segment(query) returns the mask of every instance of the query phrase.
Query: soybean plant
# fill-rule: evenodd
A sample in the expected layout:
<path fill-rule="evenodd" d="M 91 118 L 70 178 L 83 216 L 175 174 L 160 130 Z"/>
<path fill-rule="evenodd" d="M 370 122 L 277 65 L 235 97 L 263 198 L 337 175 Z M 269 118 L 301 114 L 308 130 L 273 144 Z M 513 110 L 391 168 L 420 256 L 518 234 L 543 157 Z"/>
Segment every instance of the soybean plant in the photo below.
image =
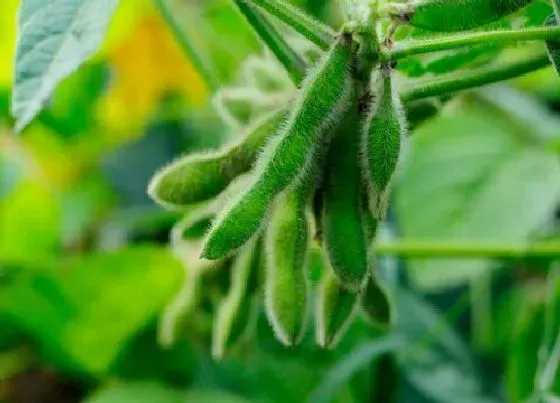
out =
<path fill-rule="evenodd" d="M 241 68 L 244 82 L 220 89 L 215 96 L 216 111 L 238 139 L 233 145 L 214 152 L 184 156 L 156 173 L 147 192 L 158 203 L 167 208 L 187 209 L 187 216 L 173 233 L 174 245 L 190 245 L 177 256 L 196 269 L 189 277 L 197 287 L 185 287 L 167 318 L 167 326 L 173 328 L 173 318 L 189 316 L 200 299 L 192 296 L 210 294 L 213 307 L 212 350 L 215 357 L 220 359 L 250 325 L 257 301 L 264 299 L 267 318 L 278 341 L 291 347 L 307 336 L 307 317 L 314 314 L 317 343 L 326 348 L 334 348 L 359 312 L 372 326 L 388 331 L 395 319 L 390 287 L 382 283 L 376 270 L 375 240 L 378 227 L 383 226 L 409 129 L 431 116 L 458 91 L 510 78 L 552 64 L 560 72 L 560 7 L 554 3 L 554 12 L 541 26 L 519 30 L 483 31 L 428 39 L 398 40 L 400 26 L 407 25 L 438 33 L 467 30 L 495 22 L 529 4 L 531 0 L 425 0 L 397 3 L 362 0 L 343 1 L 343 5 L 360 3 L 356 10 L 347 7 L 344 24 L 336 31 L 281 0 L 231 0 L 268 47 L 268 56 L 251 55 Z M 490 43 L 506 44 L 518 41 L 541 41 L 542 53 L 523 60 L 495 63 L 455 75 L 407 81 L 404 86 L 398 68 L 400 60 L 428 53 Z M 266 14 L 271 14 L 303 36 L 296 39 L 279 33 Z M 228 271 L 229 282 L 212 285 L 217 278 L 203 274 Z M 310 267 L 323 273 L 320 281 L 310 281 Z"/>

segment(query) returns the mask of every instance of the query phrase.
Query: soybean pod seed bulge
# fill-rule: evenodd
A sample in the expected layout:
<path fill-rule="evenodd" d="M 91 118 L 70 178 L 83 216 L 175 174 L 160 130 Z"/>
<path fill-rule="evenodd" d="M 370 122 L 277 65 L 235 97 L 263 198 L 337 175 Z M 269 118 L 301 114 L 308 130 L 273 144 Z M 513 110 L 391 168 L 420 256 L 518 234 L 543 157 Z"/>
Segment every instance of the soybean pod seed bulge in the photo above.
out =
<path fill-rule="evenodd" d="M 401 151 L 401 141 L 407 129 L 402 105 L 393 85 L 392 73 L 389 65 L 383 65 L 379 70 L 375 85 L 376 103 L 371 109 L 370 115 L 365 128 L 362 147 L 364 175 L 366 179 L 369 191 L 369 205 L 374 218 L 383 219 L 386 213 L 388 202 L 391 181 L 395 172 Z"/>
<path fill-rule="evenodd" d="M 272 326 L 277 339 L 285 345 L 293 345 L 299 343 L 304 334 L 308 291 L 307 281 L 305 272 L 310 248 L 310 233 L 311 229 L 310 214 L 307 208 L 310 197 L 309 186 L 303 185 L 280 196 L 274 205 L 270 221 L 267 228 L 265 238 L 266 260 L 265 283 L 265 304 L 268 319 Z"/>
<path fill-rule="evenodd" d="M 259 231 L 265 220 L 271 204 L 287 187 L 297 182 L 310 170 L 314 168 L 319 152 L 331 127 L 349 107 L 352 79 L 350 70 L 352 59 L 352 40 L 349 34 L 341 33 L 318 65 L 307 77 L 293 104 L 287 119 L 276 135 L 269 143 L 259 158 L 255 171 L 252 186 L 232 203 L 219 215 L 208 236 L 202 254 L 209 259 L 217 259 L 240 247 Z"/>
<path fill-rule="evenodd" d="M 266 141 L 276 130 L 285 115 L 285 111 L 279 111 L 266 116 L 247 129 L 245 136 L 236 144 L 216 152 L 194 154 L 181 158 L 165 167 L 153 177 L 149 185 L 148 192 L 152 199 L 165 207 L 178 208 L 210 199 L 222 192 L 234 178 L 250 169 L 257 157 L 259 151 Z"/>
<path fill-rule="evenodd" d="M 362 184 L 359 157 L 361 126 L 361 120 L 356 103 L 338 127 L 329 150 L 325 167 L 323 196 L 324 195 L 322 218 L 323 242 L 329 262 L 337 276 L 345 287 L 357 291 L 363 286 L 368 272 L 368 265 L 367 250 L 368 242 L 362 208 Z"/>

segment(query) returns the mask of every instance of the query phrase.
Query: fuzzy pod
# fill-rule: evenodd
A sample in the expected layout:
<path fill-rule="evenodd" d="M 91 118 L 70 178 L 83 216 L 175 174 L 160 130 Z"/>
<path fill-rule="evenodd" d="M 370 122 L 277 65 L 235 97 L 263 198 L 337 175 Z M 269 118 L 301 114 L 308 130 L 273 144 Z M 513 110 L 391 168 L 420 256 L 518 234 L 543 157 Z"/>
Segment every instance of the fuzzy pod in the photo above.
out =
<path fill-rule="evenodd" d="M 352 51 L 352 40 L 350 34 L 342 33 L 337 38 L 335 42 L 314 71 L 305 80 L 294 102 L 287 119 L 276 135 L 266 146 L 257 163 L 253 184 L 219 215 L 206 241 L 202 255 L 209 259 L 217 259 L 228 254 L 242 245 L 258 232 L 265 221 L 270 206 L 276 197 L 291 185 L 295 186 L 313 169 L 326 140 L 330 128 L 349 108 L 352 85 L 351 69 Z"/>
<path fill-rule="evenodd" d="M 244 301 L 248 295 L 248 291 L 252 274 L 255 269 L 258 258 L 255 247 L 258 243 L 255 241 L 248 244 L 240 250 L 238 254 L 233 260 L 230 271 L 230 281 L 228 293 L 221 302 L 215 316 L 212 337 L 212 354 L 215 359 L 221 359 L 224 355 L 228 346 L 233 340 L 233 336 L 236 332 L 240 321 L 245 323 L 244 316 Z"/>
<path fill-rule="evenodd" d="M 381 284 L 371 275 L 361 296 L 361 306 L 364 314 L 369 323 L 378 328 L 385 331 L 389 329 L 394 322 L 394 311 L 393 304 L 385 287 Z"/>
<path fill-rule="evenodd" d="M 274 133 L 285 115 L 285 111 L 277 111 L 264 117 L 247 130 L 245 136 L 236 144 L 216 152 L 188 155 L 166 166 L 153 177 L 148 188 L 148 193 L 153 200 L 166 208 L 175 209 L 208 200 L 221 193 L 234 178 L 250 170 L 266 140 Z"/>
<path fill-rule="evenodd" d="M 551 62 L 558 76 L 560 76 L 560 40 L 556 39 L 546 40 L 545 42 L 548 55 Z M 551 14 L 547 19 L 545 23 L 546 26 L 555 26 L 559 25 L 560 20 L 560 16 L 556 16 L 555 14 Z"/>
<path fill-rule="evenodd" d="M 371 108 L 370 115 L 366 122 L 362 147 L 364 175 L 368 184 L 370 210 L 376 219 L 383 219 L 387 209 L 391 183 L 400 155 L 402 138 L 406 135 L 407 126 L 402 105 L 392 81 L 392 74 L 389 66 L 382 66 L 377 77 L 375 90 L 376 98 L 376 104 Z"/>
<path fill-rule="evenodd" d="M 317 299 L 316 320 L 316 331 L 317 343 L 324 348 L 333 348 L 338 343 L 345 333 L 352 321 L 359 301 L 359 293 L 349 290 L 343 285 L 330 267 L 326 267 L 324 276 L 321 282 Z"/>
<path fill-rule="evenodd" d="M 416 27 L 431 31 L 444 32 L 451 32 L 464 31 L 496 21 L 528 5 L 533 0 L 423 0 L 407 4 L 398 11 L 399 17 Z"/>
<path fill-rule="evenodd" d="M 265 306 L 268 319 L 272 326 L 276 337 L 282 344 L 290 346 L 299 343 L 304 334 L 308 293 L 308 286 L 305 272 L 310 248 L 310 234 L 311 228 L 310 215 L 306 208 L 311 195 L 307 186 L 299 186 L 298 188 L 284 193 L 275 202 L 265 236 L 266 260 L 265 283 Z"/>
<path fill-rule="evenodd" d="M 362 185 L 360 165 L 359 160 L 361 132 L 360 118 L 357 103 L 348 113 L 337 129 L 329 149 L 325 166 L 323 188 L 322 219 L 323 243 L 330 265 L 344 286 L 357 292 L 364 285 L 368 272 L 368 263 L 367 252 L 368 240 L 366 235 L 362 199 Z"/>

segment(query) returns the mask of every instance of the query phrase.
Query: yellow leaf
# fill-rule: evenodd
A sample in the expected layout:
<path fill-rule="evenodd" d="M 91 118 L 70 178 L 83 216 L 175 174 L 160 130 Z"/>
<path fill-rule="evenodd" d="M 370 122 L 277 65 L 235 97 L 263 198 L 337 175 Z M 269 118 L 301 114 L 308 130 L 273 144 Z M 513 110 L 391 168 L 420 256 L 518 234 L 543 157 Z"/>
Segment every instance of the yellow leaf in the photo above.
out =
<path fill-rule="evenodd" d="M 143 17 L 128 36 L 114 46 L 107 54 L 107 59 L 113 71 L 113 78 L 108 93 L 99 103 L 98 110 L 101 121 L 111 128 L 125 128 L 137 127 L 146 121 L 149 115 L 166 95 L 177 94 L 192 105 L 199 105 L 207 98 L 207 89 L 192 64 L 186 57 L 163 21 L 153 12 Z"/>

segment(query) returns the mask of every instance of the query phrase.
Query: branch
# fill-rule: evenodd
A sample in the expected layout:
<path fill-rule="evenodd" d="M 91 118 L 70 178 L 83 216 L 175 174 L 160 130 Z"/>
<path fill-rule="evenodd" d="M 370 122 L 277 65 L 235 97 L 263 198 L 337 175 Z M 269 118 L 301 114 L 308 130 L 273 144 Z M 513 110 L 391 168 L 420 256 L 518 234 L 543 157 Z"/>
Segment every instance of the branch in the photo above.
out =
<path fill-rule="evenodd" d="M 550 64 L 548 57 L 545 52 L 522 59 L 509 62 L 504 62 L 468 71 L 463 71 L 459 74 L 451 74 L 435 78 L 420 80 L 408 87 L 403 88 L 400 95 L 404 102 L 452 93 L 518 77 L 518 76 L 544 68 Z"/>
<path fill-rule="evenodd" d="M 305 61 L 290 46 L 260 11 L 253 6 L 248 4 L 246 0 L 233 0 L 233 2 L 261 39 L 272 52 L 284 67 L 290 76 L 293 82 L 297 85 L 303 80 L 307 67 Z"/>
<path fill-rule="evenodd" d="M 168 26 L 175 39 L 178 43 L 186 55 L 193 64 L 195 68 L 201 75 L 208 87 L 212 90 L 216 90 L 220 85 L 219 79 L 201 58 L 194 45 L 180 27 L 180 26 L 176 18 L 176 13 L 174 13 L 166 0 L 153 0 L 155 6 L 161 16 Z"/>
<path fill-rule="evenodd" d="M 312 18 L 308 15 L 290 4 L 282 0 L 249 0 L 255 5 L 271 14 L 304 36 L 323 50 L 327 50 L 330 46 L 334 39 L 335 33 L 330 27 Z"/>
<path fill-rule="evenodd" d="M 493 43 L 503 43 L 523 41 L 542 40 L 560 38 L 560 27 L 539 27 L 516 30 L 500 30 L 485 32 L 464 33 L 458 36 L 452 36 L 422 40 L 405 41 L 401 43 L 396 43 L 390 55 L 395 60 L 401 59 L 412 55 L 453 49 L 466 46 L 470 46 Z"/>

